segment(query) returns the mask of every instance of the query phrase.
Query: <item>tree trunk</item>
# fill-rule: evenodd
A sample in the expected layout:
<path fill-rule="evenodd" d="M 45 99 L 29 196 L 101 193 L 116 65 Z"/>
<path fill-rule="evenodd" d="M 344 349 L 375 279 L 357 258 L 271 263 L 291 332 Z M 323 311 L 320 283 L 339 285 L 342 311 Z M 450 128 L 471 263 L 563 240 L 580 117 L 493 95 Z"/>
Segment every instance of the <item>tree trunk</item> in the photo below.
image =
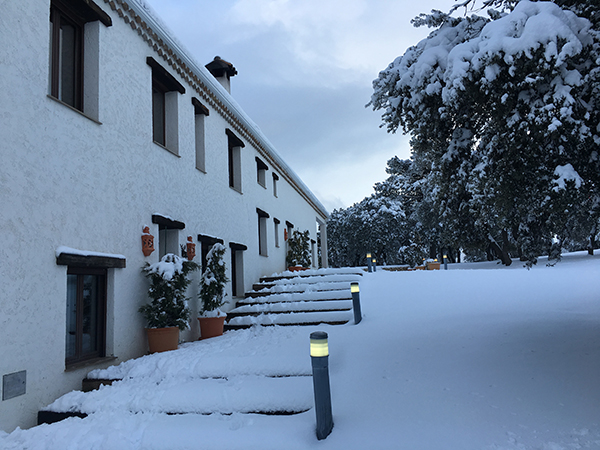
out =
<path fill-rule="evenodd" d="M 512 261 L 508 253 L 509 252 L 504 251 L 496 242 L 490 234 L 489 238 L 490 242 L 490 246 L 499 257 L 503 264 L 509 267 L 512 263 Z"/>
<path fill-rule="evenodd" d="M 597 224 L 595 224 L 590 234 L 588 252 L 588 254 L 592 256 L 594 255 L 594 251 L 596 244 L 595 240 L 595 236 L 597 232 Z"/>

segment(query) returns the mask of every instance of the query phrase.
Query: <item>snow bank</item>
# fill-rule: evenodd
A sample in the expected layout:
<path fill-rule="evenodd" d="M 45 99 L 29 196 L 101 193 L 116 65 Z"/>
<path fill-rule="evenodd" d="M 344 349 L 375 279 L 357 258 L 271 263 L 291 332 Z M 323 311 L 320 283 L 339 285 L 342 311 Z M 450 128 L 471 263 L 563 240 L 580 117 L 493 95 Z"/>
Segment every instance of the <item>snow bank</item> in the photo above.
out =
<path fill-rule="evenodd" d="M 324 449 L 513 450 L 599 448 L 600 444 L 600 344 L 600 305 L 598 294 L 600 257 L 581 254 L 567 255 L 552 269 L 541 263 L 529 271 L 516 264 L 508 268 L 491 263 L 450 265 L 451 271 L 379 272 L 364 275 L 361 284 L 362 322 L 356 326 L 282 327 L 260 328 L 230 332 L 218 338 L 183 345 L 178 351 L 142 357 L 90 375 L 125 380 L 88 396 L 99 410 L 85 419 L 71 419 L 49 426 L 41 426 L 0 436 L 0 449 L 228 449 Z M 164 414 L 163 409 L 195 409 L 203 401 L 243 408 L 264 389 L 265 375 L 285 374 L 310 375 L 309 334 L 317 329 L 329 333 L 331 389 L 335 429 L 325 441 L 316 440 L 314 410 L 291 416 L 264 416 L 249 414 Z M 307 376 L 289 389 L 290 402 L 303 402 L 313 394 Z M 264 401 L 280 401 L 267 392 Z M 227 379 L 199 380 L 219 376 Z M 133 413 L 146 407 L 149 411 Z"/>

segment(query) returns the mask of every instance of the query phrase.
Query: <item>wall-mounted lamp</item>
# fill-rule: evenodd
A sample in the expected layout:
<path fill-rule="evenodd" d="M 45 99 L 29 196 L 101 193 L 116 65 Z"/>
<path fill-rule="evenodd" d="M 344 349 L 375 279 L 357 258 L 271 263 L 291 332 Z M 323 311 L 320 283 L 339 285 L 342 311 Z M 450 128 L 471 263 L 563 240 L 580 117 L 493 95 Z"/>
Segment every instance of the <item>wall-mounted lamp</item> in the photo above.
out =
<path fill-rule="evenodd" d="M 141 237 L 142 241 L 142 249 L 144 256 L 148 256 L 155 250 L 154 245 L 154 236 L 150 234 L 149 227 L 144 225 L 143 229 L 143 233 Z"/>
<path fill-rule="evenodd" d="M 196 245 L 197 244 L 193 243 L 193 239 L 192 236 L 188 236 L 186 245 L 187 259 L 190 261 L 192 261 L 196 255 Z"/>

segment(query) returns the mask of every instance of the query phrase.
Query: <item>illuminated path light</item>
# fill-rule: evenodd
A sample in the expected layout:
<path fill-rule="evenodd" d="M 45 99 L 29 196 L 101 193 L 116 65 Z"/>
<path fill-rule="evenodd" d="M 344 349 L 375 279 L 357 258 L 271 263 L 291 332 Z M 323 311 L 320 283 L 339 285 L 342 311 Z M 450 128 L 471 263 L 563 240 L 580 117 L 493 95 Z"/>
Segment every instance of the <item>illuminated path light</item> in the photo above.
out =
<path fill-rule="evenodd" d="M 333 426 L 330 388 L 328 366 L 328 358 L 329 354 L 328 345 L 328 337 L 327 333 L 320 331 L 310 333 L 310 350 L 312 365 L 314 393 L 315 400 L 316 420 L 316 433 L 319 440 L 325 439 L 331 433 Z"/>

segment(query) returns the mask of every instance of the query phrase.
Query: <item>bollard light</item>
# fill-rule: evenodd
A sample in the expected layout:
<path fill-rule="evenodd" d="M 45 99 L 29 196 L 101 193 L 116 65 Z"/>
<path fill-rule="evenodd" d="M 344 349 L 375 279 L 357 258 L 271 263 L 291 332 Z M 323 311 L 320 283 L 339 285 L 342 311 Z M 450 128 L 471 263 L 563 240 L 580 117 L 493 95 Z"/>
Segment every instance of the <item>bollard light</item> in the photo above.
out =
<path fill-rule="evenodd" d="M 329 355 L 328 346 L 328 337 L 327 333 L 323 332 L 315 332 L 310 334 L 310 353 L 311 357 L 325 357 Z"/>
<path fill-rule="evenodd" d="M 361 308 L 360 304 L 359 283 L 357 282 L 351 282 L 351 289 L 353 304 L 353 308 L 355 324 L 359 324 L 362 319 Z"/>
<path fill-rule="evenodd" d="M 372 260 L 373 270 L 373 272 L 376 272 L 376 260 L 374 257 Z"/>
<path fill-rule="evenodd" d="M 333 425 L 328 365 L 328 337 L 327 333 L 320 331 L 310 333 L 310 350 L 312 366 L 316 419 L 316 435 L 319 440 L 325 439 L 331 433 Z"/>
<path fill-rule="evenodd" d="M 371 273 L 372 271 L 372 256 L 370 252 L 369 251 L 366 255 L 368 264 L 368 272 Z"/>
<path fill-rule="evenodd" d="M 447 255 L 443 255 L 444 270 L 447 270 L 448 269 L 447 264 Z"/>

